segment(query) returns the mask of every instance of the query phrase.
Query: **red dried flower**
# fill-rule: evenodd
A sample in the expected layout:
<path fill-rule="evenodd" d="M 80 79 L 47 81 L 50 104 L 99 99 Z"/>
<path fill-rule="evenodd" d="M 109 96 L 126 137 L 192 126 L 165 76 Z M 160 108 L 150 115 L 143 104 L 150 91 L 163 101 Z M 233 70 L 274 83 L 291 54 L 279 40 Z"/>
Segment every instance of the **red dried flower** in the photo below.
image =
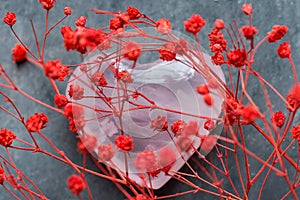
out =
<path fill-rule="evenodd" d="M 162 18 L 164 19 L 159 19 L 156 23 L 156 27 L 157 31 L 163 34 L 167 34 L 171 32 L 172 28 L 170 21 L 168 19 Z"/>
<path fill-rule="evenodd" d="M 205 27 L 206 21 L 200 16 L 202 15 L 196 14 L 195 14 L 191 16 L 188 20 L 184 22 L 184 27 L 186 31 L 191 33 L 193 34 L 197 34 L 203 27 L 204 25 Z"/>
<path fill-rule="evenodd" d="M 128 59 L 129 60 L 131 60 L 136 61 L 141 54 L 141 45 L 137 43 L 132 41 L 128 41 L 124 47 L 123 52 L 124 57 Z"/>
<path fill-rule="evenodd" d="M 12 50 L 13 61 L 17 63 L 19 63 L 23 62 L 27 60 L 27 53 L 24 47 L 20 44 L 16 44 L 14 48 Z"/>
<path fill-rule="evenodd" d="M 300 124 L 296 125 L 298 126 L 293 126 L 293 128 L 291 130 L 291 134 L 292 134 L 291 138 L 295 139 L 299 142 L 297 143 L 300 143 Z"/>
<path fill-rule="evenodd" d="M 255 106 L 249 105 L 247 106 L 246 106 L 242 108 L 241 109 L 241 114 L 245 121 L 246 120 L 247 122 L 251 122 L 255 120 L 259 117 L 260 117 L 260 114 L 258 108 Z"/>
<path fill-rule="evenodd" d="M 194 136 L 198 134 L 199 126 L 197 121 L 191 121 L 187 124 L 186 124 L 181 134 L 187 136 Z"/>
<path fill-rule="evenodd" d="M 56 94 L 54 98 L 54 102 L 57 107 L 60 108 L 64 108 L 68 103 L 69 102 L 66 96 L 62 95 Z"/>
<path fill-rule="evenodd" d="M 84 114 L 84 110 L 83 107 L 75 104 L 70 103 L 68 104 L 64 107 L 64 110 L 65 114 L 64 112 L 65 117 L 69 119 L 78 118 Z"/>
<path fill-rule="evenodd" d="M 213 99 L 212 95 L 208 93 L 208 94 L 203 95 L 203 99 L 205 103 L 209 106 L 213 105 Z"/>
<path fill-rule="evenodd" d="M 139 19 L 142 15 L 138 9 L 134 7 L 128 6 L 128 7 L 126 11 L 131 21 L 132 20 Z"/>
<path fill-rule="evenodd" d="M 116 18 L 112 18 L 110 21 L 110 29 L 113 30 L 119 30 L 117 29 L 123 28 L 124 24 L 122 20 L 120 18 L 114 17 Z"/>
<path fill-rule="evenodd" d="M 91 82 L 93 83 L 97 86 L 106 86 L 107 84 L 107 82 L 105 78 L 103 73 L 97 72 L 95 72 L 91 77 Z"/>
<path fill-rule="evenodd" d="M 86 185 L 83 179 L 79 176 L 73 174 L 73 175 L 70 176 L 67 180 L 67 185 L 70 191 L 75 195 L 79 195 L 86 187 Z"/>
<path fill-rule="evenodd" d="M 115 144 L 116 146 L 119 150 L 127 152 L 128 151 L 132 150 L 134 148 L 133 141 L 132 137 L 126 136 L 124 135 L 120 135 L 122 136 L 117 136 L 115 140 Z"/>
<path fill-rule="evenodd" d="M 295 109 L 298 109 L 300 106 L 300 84 L 295 84 L 290 90 L 289 94 L 286 97 L 289 104 L 289 105 Z"/>
<path fill-rule="evenodd" d="M 1 166 L 0 169 L 0 184 L 3 185 L 6 178 L 6 176 L 3 168 Z"/>
<path fill-rule="evenodd" d="M 35 113 L 35 114 L 29 117 L 26 122 L 26 127 L 28 131 L 33 132 L 38 132 L 42 129 L 46 127 L 46 123 L 48 122 L 48 117 L 43 113 Z"/>
<path fill-rule="evenodd" d="M 151 123 L 150 128 L 151 128 L 158 131 L 162 132 L 167 130 L 168 128 L 168 122 L 165 116 L 157 116 L 156 119 L 151 120 Z"/>
<path fill-rule="evenodd" d="M 227 56 L 228 62 L 229 64 L 234 66 L 238 68 L 246 64 L 247 59 L 247 55 L 246 50 L 242 49 L 243 50 L 239 49 L 236 49 L 238 50 L 233 50 L 228 53 Z"/>
<path fill-rule="evenodd" d="M 109 161 L 113 158 L 114 154 L 114 150 L 111 144 L 106 144 L 108 145 L 100 145 L 98 148 L 98 161 L 100 162 L 104 162 Z"/>
<path fill-rule="evenodd" d="M 183 54 L 188 52 L 189 51 L 188 47 L 188 43 L 185 39 L 181 38 L 180 37 L 179 41 L 174 44 L 175 45 L 175 49 L 174 51 L 176 54 L 183 55 Z"/>
<path fill-rule="evenodd" d="M 54 5 L 56 1 L 57 0 L 39 0 L 40 3 L 42 3 L 42 7 L 47 10 L 50 10 Z"/>
<path fill-rule="evenodd" d="M 97 147 L 97 137 L 93 135 L 88 134 L 84 134 L 86 135 L 80 137 L 81 142 L 82 140 L 82 145 L 84 146 L 86 150 L 90 152 L 94 151 Z"/>
<path fill-rule="evenodd" d="M 204 124 L 204 129 L 209 130 L 209 131 L 215 128 L 216 126 L 216 124 L 214 123 L 215 122 L 209 119 L 207 119 Z"/>
<path fill-rule="evenodd" d="M 201 85 L 197 86 L 197 92 L 202 95 L 207 94 L 209 93 L 209 89 L 207 85 Z"/>
<path fill-rule="evenodd" d="M 12 27 L 16 22 L 16 14 L 13 12 L 7 12 L 4 18 L 3 17 L 3 22 Z"/>
<path fill-rule="evenodd" d="M 83 98 L 84 94 L 84 88 L 83 88 L 76 84 L 72 84 L 71 86 L 70 84 L 70 87 L 68 91 L 69 96 L 75 100 L 79 100 Z"/>
<path fill-rule="evenodd" d="M 271 118 L 271 120 L 276 126 L 281 128 L 284 124 L 285 120 L 285 115 L 281 112 L 283 111 L 277 111 L 279 112 L 275 112 Z"/>
<path fill-rule="evenodd" d="M 5 146 L 3 147 L 8 147 L 12 144 L 14 139 L 16 139 L 16 135 L 11 131 L 7 129 L 0 129 L 0 145 Z"/>
<path fill-rule="evenodd" d="M 174 122 L 171 127 L 171 131 L 173 132 L 175 136 L 181 134 L 184 129 L 186 125 L 185 121 L 183 120 L 179 120 L 175 122 Z"/>
<path fill-rule="evenodd" d="M 282 42 L 284 43 L 280 44 L 277 50 L 277 54 L 278 54 L 280 58 L 290 58 L 291 55 L 290 42 L 286 41 L 288 42 Z"/>
<path fill-rule="evenodd" d="M 75 133 L 83 129 L 85 125 L 84 115 L 83 117 L 82 115 L 77 117 L 71 118 L 69 120 L 69 128 L 71 132 L 75 132 Z"/>
<path fill-rule="evenodd" d="M 214 23 L 214 28 L 218 29 L 219 30 L 223 29 L 225 27 L 224 22 L 222 19 L 216 19 Z"/>
<path fill-rule="evenodd" d="M 216 53 L 220 53 L 226 50 L 227 42 L 224 38 L 224 36 L 220 29 L 215 28 L 213 29 L 212 29 L 211 33 L 208 34 L 209 39 L 210 43 L 209 46 L 211 51 Z"/>
<path fill-rule="evenodd" d="M 216 65 L 221 65 L 225 63 L 224 57 L 222 53 L 218 52 L 216 52 L 211 58 L 212 62 Z"/>
<path fill-rule="evenodd" d="M 65 7 L 64 10 L 64 14 L 67 15 L 71 15 L 72 13 L 72 9 L 69 7 Z"/>
<path fill-rule="evenodd" d="M 252 4 L 243 4 L 242 8 L 240 9 L 245 13 L 243 14 L 250 15 L 253 13 Z"/>
<path fill-rule="evenodd" d="M 255 37 L 253 36 L 258 33 L 258 31 L 255 27 L 251 26 L 244 26 L 240 29 L 242 33 L 247 40 L 251 40 Z"/>
<path fill-rule="evenodd" d="M 131 83 L 135 80 L 131 77 L 131 74 L 126 70 L 122 70 L 121 72 L 117 72 L 117 73 L 116 75 L 118 80 L 121 80 L 126 83 Z"/>
<path fill-rule="evenodd" d="M 134 162 L 134 164 L 137 170 L 141 171 L 146 172 L 150 171 L 155 170 L 156 166 L 156 157 L 153 151 L 144 150 L 143 152 L 139 152 Z"/>
<path fill-rule="evenodd" d="M 60 63 L 60 60 L 52 60 L 47 62 L 46 61 L 44 70 L 45 72 L 45 76 L 46 76 L 55 80 L 57 79 L 59 81 L 64 81 L 64 79 L 68 76 L 69 72 L 69 67 L 65 66 Z"/>
<path fill-rule="evenodd" d="M 272 29 L 272 31 L 267 33 L 268 41 L 268 42 L 272 43 L 270 42 L 276 42 L 282 38 L 287 33 L 288 29 L 288 27 L 284 25 L 274 25 Z"/>
<path fill-rule="evenodd" d="M 76 26 L 83 27 L 85 26 L 87 20 L 85 16 L 80 16 L 80 17 L 76 19 L 75 24 Z"/>
<path fill-rule="evenodd" d="M 164 60 L 165 61 L 171 61 L 175 59 L 176 58 L 175 47 L 174 43 L 168 42 L 170 43 L 167 43 L 161 47 L 158 51 L 160 55 L 160 59 Z"/>

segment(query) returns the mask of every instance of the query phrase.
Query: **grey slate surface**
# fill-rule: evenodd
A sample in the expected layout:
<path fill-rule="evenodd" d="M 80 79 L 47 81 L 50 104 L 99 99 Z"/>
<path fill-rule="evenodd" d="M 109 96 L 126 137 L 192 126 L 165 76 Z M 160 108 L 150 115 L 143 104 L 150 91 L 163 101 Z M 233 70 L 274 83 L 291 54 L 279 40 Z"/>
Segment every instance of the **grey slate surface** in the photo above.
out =
<path fill-rule="evenodd" d="M 77 0 L 77 1 L 66 0 L 57 2 L 51 13 L 51 25 L 63 15 L 63 6 L 70 6 L 73 10 L 73 14 L 64 24 L 73 25 L 74 20 L 81 15 L 87 15 L 87 26 L 98 26 L 107 24 L 108 17 L 102 16 L 97 16 L 89 11 L 89 8 L 95 8 L 114 11 L 125 10 L 129 4 L 136 7 L 156 20 L 165 17 L 171 20 L 174 30 L 183 31 L 183 21 L 189 18 L 191 14 L 200 13 L 207 21 L 207 26 L 201 31 L 200 40 L 205 48 L 208 44 L 206 36 L 210 31 L 216 18 L 222 18 L 227 24 L 235 18 L 240 26 L 246 24 L 248 18 L 243 15 L 240 9 L 244 1 L 240 0 L 210 0 L 148 1 L 144 0 L 134 1 Z M 28 176 L 33 179 L 49 199 L 57 200 L 64 199 L 77 199 L 66 189 L 65 180 L 73 171 L 67 166 L 43 155 L 12 151 L 17 164 Z M 290 40 L 294 52 L 293 57 L 296 64 L 300 63 L 299 52 L 300 48 L 299 35 L 300 25 L 299 21 L 300 15 L 300 0 L 253 0 L 254 14 L 253 23 L 260 30 L 257 39 L 262 39 L 274 24 L 286 24 L 290 29 L 284 40 Z M 4 24 L 0 22 L 0 61 L 18 86 L 30 94 L 52 105 L 54 94 L 47 81 L 42 75 L 42 71 L 28 63 L 17 66 L 11 62 L 11 56 L 10 52 L 16 42 L 9 30 Z M 73 134 L 68 132 L 68 123 L 63 117 L 56 114 L 23 98 L 12 92 L 6 92 L 13 97 L 25 117 L 37 112 L 47 112 L 51 120 L 44 132 L 77 163 L 81 162 L 82 158 L 76 150 L 76 140 Z M 40 6 L 37 0 L 0 0 L 0 17 L 4 16 L 6 11 L 14 11 L 17 15 L 16 31 L 28 45 L 34 46 L 33 37 L 28 19 L 32 18 L 38 31 L 43 29 L 44 10 Z M 276 86 L 284 95 L 292 83 L 292 74 L 287 61 L 279 59 L 276 55 L 277 44 L 264 44 L 257 54 L 255 68 L 268 80 Z M 111 182 L 88 175 L 88 179 L 94 198 L 98 200 L 116 200 L 125 198 Z M 62 47 L 62 40 L 60 34 L 54 34 L 49 37 L 46 57 L 51 60 L 61 56 L 64 63 L 76 63 L 80 60 L 72 53 L 67 54 Z M 269 182 L 264 191 L 263 199 L 279 199 L 286 191 L 285 184 L 282 179 L 278 180 L 277 176 L 271 176 Z M 265 148 L 265 141 L 262 140 L 249 129 L 247 137 L 249 149 L 265 149 L 258 155 L 265 158 L 269 149 Z M 15 125 L 15 121 L 0 111 L 0 127 L 6 127 L 11 129 L 21 137 L 25 137 L 24 128 Z M 169 194 L 179 191 L 187 190 L 189 188 L 171 180 L 166 186 L 159 190 L 157 194 Z M 258 104 L 263 105 L 264 100 L 258 90 L 259 84 L 249 84 L 249 90 Z M 186 195 L 176 199 L 216 199 L 209 195 L 199 193 L 192 195 Z M 257 184 L 250 193 L 250 199 L 256 199 L 259 188 Z M 275 110 L 284 108 L 279 99 L 275 98 L 273 102 Z M 4 190 L 0 187 L 0 199 L 11 199 Z M 89 159 L 88 164 L 92 169 L 97 169 Z M 60 90 L 64 91 L 64 84 L 59 84 Z M 234 182 L 238 182 L 237 176 L 233 175 Z M 298 115 L 295 120 L 299 121 Z M 0 149 L 0 154 L 4 152 Z M 85 192 L 83 197 L 87 197 Z"/>

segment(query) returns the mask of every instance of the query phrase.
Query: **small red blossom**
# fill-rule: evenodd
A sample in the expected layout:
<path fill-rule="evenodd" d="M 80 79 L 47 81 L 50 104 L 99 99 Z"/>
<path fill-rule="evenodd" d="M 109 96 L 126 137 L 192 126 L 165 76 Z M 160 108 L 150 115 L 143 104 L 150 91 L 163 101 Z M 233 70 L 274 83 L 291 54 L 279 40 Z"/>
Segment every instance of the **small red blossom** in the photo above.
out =
<path fill-rule="evenodd" d="M 69 67 L 65 66 L 60 63 L 60 60 L 51 60 L 46 62 L 45 65 L 44 69 L 45 75 L 46 76 L 55 80 L 62 81 L 68 76 L 69 72 Z"/>
<path fill-rule="evenodd" d="M 241 114 L 240 109 L 242 106 L 233 98 L 230 97 L 226 98 L 222 106 L 224 111 L 225 111 L 225 124 L 228 125 L 233 125 L 236 121 L 236 120 Z"/>
<path fill-rule="evenodd" d="M 91 152 L 95 150 L 97 147 L 97 137 L 93 135 L 88 134 L 84 134 L 86 135 L 80 137 L 80 139 L 82 142 L 82 143 L 87 151 Z"/>
<path fill-rule="evenodd" d="M 296 109 L 300 108 L 300 84 L 297 84 L 295 85 L 291 88 L 289 93 L 286 97 L 289 104 L 292 108 Z"/>
<path fill-rule="evenodd" d="M 80 116 L 78 117 L 69 119 L 69 128 L 71 132 L 75 132 L 76 133 L 84 128 L 86 120 L 85 122 L 84 117 L 85 116 Z"/>
<path fill-rule="evenodd" d="M 288 27 L 284 25 L 274 25 L 272 29 L 272 31 L 267 33 L 268 41 L 268 42 L 272 43 L 270 42 L 276 42 L 286 35 L 287 31 L 288 31 Z"/>
<path fill-rule="evenodd" d="M 288 42 L 282 42 L 284 43 L 280 44 L 277 50 L 277 54 L 278 54 L 280 58 L 290 58 L 291 55 L 290 42 L 286 41 Z"/>
<path fill-rule="evenodd" d="M 296 125 L 298 126 L 293 126 L 291 130 L 291 135 L 292 133 L 291 138 L 292 138 L 297 140 L 300 145 L 300 124 Z"/>
<path fill-rule="evenodd" d="M 226 51 L 227 42 L 224 38 L 224 36 L 220 29 L 214 28 L 208 35 L 210 44 L 209 45 L 211 51 L 216 53 L 220 53 L 224 51 Z"/>
<path fill-rule="evenodd" d="M 107 85 L 107 82 L 105 78 L 103 73 L 97 72 L 95 72 L 91 77 L 91 82 L 93 83 L 97 86 L 102 86 L 102 87 Z"/>
<path fill-rule="evenodd" d="M 240 29 L 242 33 L 247 40 L 251 40 L 255 37 L 253 36 L 258 33 L 258 31 L 255 27 L 251 26 L 244 26 Z"/>
<path fill-rule="evenodd" d="M 233 50 L 228 53 L 227 56 L 228 62 L 229 64 L 234 66 L 238 68 L 246 64 L 247 58 L 247 54 L 246 50 L 242 49 L 236 49 L 238 50 Z"/>
<path fill-rule="evenodd" d="M 243 4 L 242 8 L 240 9 L 242 10 L 244 14 L 249 15 L 251 15 L 253 13 L 252 4 Z"/>
<path fill-rule="evenodd" d="M 224 21 L 221 19 L 216 19 L 214 23 L 214 27 L 219 30 L 224 29 L 225 28 Z"/>
<path fill-rule="evenodd" d="M 127 13 L 130 19 L 130 20 L 134 20 L 139 19 L 142 15 L 138 9 L 134 7 L 128 6 L 126 10 Z"/>
<path fill-rule="evenodd" d="M 209 93 L 209 89 L 207 85 L 201 85 L 197 86 L 197 92 L 202 95 L 207 94 Z"/>
<path fill-rule="evenodd" d="M 7 12 L 5 16 L 2 20 L 3 20 L 3 22 L 12 27 L 16 22 L 16 14 L 13 12 Z"/>
<path fill-rule="evenodd" d="M 62 95 L 56 94 L 54 98 L 54 102 L 56 106 L 56 107 L 60 108 L 64 108 L 68 103 L 69 102 L 66 96 Z"/>
<path fill-rule="evenodd" d="M 6 178 L 5 172 L 3 168 L 0 166 L 0 185 L 3 185 Z"/>
<path fill-rule="evenodd" d="M 122 136 L 117 136 L 115 140 L 115 144 L 116 146 L 119 150 L 127 152 L 133 149 L 134 147 L 133 141 L 132 137 L 126 136 L 124 135 L 120 135 Z"/>
<path fill-rule="evenodd" d="M 271 118 L 271 120 L 276 126 L 281 128 L 284 124 L 285 120 L 285 116 L 282 111 L 277 111 L 279 112 L 275 112 Z"/>
<path fill-rule="evenodd" d="M 80 17 L 76 19 L 75 24 L 76 26 L 80 27 L 84 27 L 86 23 L 87 20 L 85 16 L 80 16 Z"/>
<path fill-rule="evenodd" d="M 141 54 L 141 45 L 137 43 L 132 41 L 128 41 L 124 47 L 123 52 L 124 57 L 128 59 L 129 60 L 131 60 L 136 61 Z"/>
<path fill-rule="evenodd" d="M 203 95 L 203 100 L 208 106 L 212 106 L 214 102 L 213 99 L 212 95 L 208 93 L 208 94 Z"/>
<path fill-rule="evenodd" d="M 43 113 L 35 113 L 35 114 L 29 117 L 26 122 L 26 127 L 28 131 L 33 132 L 38 132 L 42 129 L 46 127 L 46 123 L 48 122 L 48 117 Z"/>
<path fill-rule="evenodd" d="M 84 181 L 80 176 L 76 175 L 74 175 L 74 174 L 70 176 L 67 180 L 67 185 L 70 191 L 75 195 L 79 195 L 86 187 L 86 185 Z"/>
<path fill-rule="evenodd" d="M 113 158 L 114 154 L 114 150 L 111 144 L 106 144 L 108 145 L 100 145 L 98 148 L 98 161 L 100 162 L 104 162 L 109 161 Z"/>
<path fill-rule="evenodd" d="M 151 122 L 150 128 L 151 128 L 158 131 L 162 132 L 167 130 L 168 128 L 168 122 L 166 118 L 166 116 L 157 116 L 155 120 L 154 118 Z"/>
<path fill-rule="evenodd" d="M 17 63 L 19 63 L 23 62 L 27 60 L 27 53 L 24 47 L 20 44 L 16 44 L 14 48 L 12 50 L 13 61 Z"/>
<path fill-rule="evenodd" d="M 199 14 L 195 14 L 191 16 L 188 20 L 184 22 L 184 27 L 186 31 L 195 35 L 196 34 L 205 26 L 206 22 Z"/>
<path fill-rule="evenodd" d="M 173 132 L 175 136 L 178 135 L 180 135 L 184 129 L 186 125 L 185 121 L 183 120 L 179 120 L 175 122 L 174 122 L 171 127 L 171 131 Z"/>
<path fill-rule="evenodd" d="M 185 126 L 181 134 L 187 136 L 194 136 L 198 134 L 199 126 L 197 121 L 191 121 L 186 125 Z"/>
<path fill-rule="evenodd" d="M 146 172 L 150 171 L 155 170 L 156 166 L 156 157 L 153 151 L 144 150 L 143 152 L 139 152 L 134 162 L 134 164 L 137 170 L 144 172 Z"/>
<path fill-rule="evenodd" d="M 204 129 L 205 129 L 209 131 L 215 128 L 216 126 L 216 124 L 214 123 L 215 122 L 209 119 L 207 119 L 204 124 Z"/>
<path fill-rule="evenodd" d="M 76 84 L 72 84 L 71 86 L 70 84 L 70 87 L 68 91 L 69 96 L 75 100 L 79 100 L 83 98 L 84 94 L 84 88 L 83 88 Z"/>
<path fill-rule="evenodd" d="M 131 74 L 126 70 L 122 70 L 121 72 L 117 72 L 116 76 L 118 80 L 121 80 L 126 83 L 131 83 L 135 80 L 131 77 Z"/>
<path fill-rule="evenodd" d="M 65 7 L 64 10 L 64 14 L 67 15 L 71 15 L 72 13 L 72 9 L 69 7 Z"/>
<path fill-rule="evenodd" d="M 175 46 L 174 53 L 181 55 L 185 55 L 183 54 L 186 53 L 189 51 L 188 47 L 188 43 L 185 39 L 181 38 L 180 38 L 178 42 L 175 43 Z"/>
<path fill-rule="evenodd" d="M 260 117 L 260 114 L 258 108 L 255 106 L 250 105 L 246 106 L 242 108 L 241 109 L 241 114 L 244 120 L 248 121 L 246 122 L 251 122 L 255 120 Z"/>
<path fill-rule="evenodd" d="M 159 19 L 156 23 L 156 30 L 161 33 L 163 34 L 167 34 L 171 32 L 172 28 L 170 21 L 168 19 L 162 18 L 164 19 Z"/>
<path fill-rule="evenodd" d="M 53 8 L 54 4 L 55 4 L 56 0 L 39 0 L 39 1 L 42 5 L 43 8 L 47 10 L 51 10 L 49 9 Z"/>
<path fill-rule="evenodd" d="M 110 21 L 110 26 L 109 26 L 111 30 L 119 30 L 117 29 L 123 28 L 124 24 L 123 22 L 120 18 L 116 17 L 114 19 L 113 17 Z"/>
<path fill-rule="evenodd" d="M 69 119 L 78 118 L 84 114 L 84 110 L 83 107 L 75 104 L 70 103 L 68 104 L 64 107 L 64 114 L 67 119 Z"/>
<path fill-rule="evenodd" d="M 13 142 L 15 138 L 16 140 L 16 135 L 11 131 L 7 129 L 0 129 L 0 145 L 1 145 L 5 147 L 9 147 Z"/>
<path fill-rule="evenodd" d="M 211 58 L 212 62 L 216 65 L 221 65 L 225 63 L 225 60 L 223 54 L 219 52 L 216 52 Z"/>
<path fill-rule="evenodd" d="M 175 47 L 174 43 L 168 42 L 170 43 L 167 43 L 161 47 L 158 51 L 158 52 L 160 55 L 160 59 L 164 60 L 165 61 L 171 61 L 175 59 L 176 58 Z"/>

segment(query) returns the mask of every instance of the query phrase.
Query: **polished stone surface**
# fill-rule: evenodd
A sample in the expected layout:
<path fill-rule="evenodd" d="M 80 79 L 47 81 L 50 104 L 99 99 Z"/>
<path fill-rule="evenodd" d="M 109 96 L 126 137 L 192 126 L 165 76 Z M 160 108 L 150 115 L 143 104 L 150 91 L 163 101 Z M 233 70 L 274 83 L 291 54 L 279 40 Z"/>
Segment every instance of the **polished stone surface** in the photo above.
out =
<path fill-rule="evenodd" d="M 208 43 L 206 35 L 210 32 L 215 19 L 221 18 L 228 24 L 235 18 L 240 26 L 247 24 L 247 17 L 243 15 L 240 9 L 244 1 L 240 0 L 206 0 L 196 1 L 190 0 L 168 1 L 148 1 L 144 0 L 136 1 L 130 0 L 116 1 L 80 0 L 75 1 L 67 0 L 57 2 L 50 15 L 50 24 L 52 24 L 63 16 L 63 6 L 70 6 L 73 10 L 73 14 L 63 23 L 74 26 L 74 20 L 81 15 L 87 15 L 87 26 L 93 26 L 97 27 L 107 25 L 108 16 L 98 16 L 90 12 L 88 8 L 95 8 L 112 11 L 125 10 L 129 4 L 136 7 L 154 19 L 167 18 L 171 21 L 174 30 L 183 31 L 183 21 L 195 13 L 199 13 L 206 19 L 207 24 L 200 33 L 200 39 L 203 46 L 207 47 Z M 36 183 L 49 199 L 76 199 L 66 188 L 65 181 L 68 176 L 74 172 L 71 168 L 48 157 L 39 154 L 11 151 L 17 166 L 25 172 Z M 293 58 L 296 64 L 300 63 L 298 52 L 300 48 L 299 35 L 300 25 L 299 21 L 300 15 L 300 0 L 253 0 L 254 15 L 253 20 L 254 25 L 258 28 L 259 34 L 256 40 L 262 39 L 274 24 L 286 24 L 290 29 L 284 40 L 290 40 L 294 54 Z M 31 95 L 52 105 L 54 93 L 48 82 L 43 76 L 43 71 L 27 62 L 18 66 L 12 63 L 10 52 L 16 42 L 8 27 L 0 23 L 0 61 L 18 86 Z M 25 118 L 36 112 L 46 112 L 51 120 L 44 132 L 52 140 L 76 163 L 82 163 L 82 157 L 76 150 L 76 136 L 68 131 L 68 122 L 61 116 L 35 104 L 15 93 L 5 90 L 15 101 Z M 258 71 L 281 92 L 285 95 L 293 82 L 291 70 L 287 60 L 280 60 L 276 54 L 277 44 L 270 44 L 264 43 L 255 57 L 256 63 L 253 67 Z M 37 0 L 13 0 L 7 1 L 1 0 L 0 17 L 4 16 L 6 11 L 14 11 L 17 15 L 17 24 L 13 27 L 27 45 L 34 48 L 34 41 L 30 26 L 29 19 L 33 19 L 39 33 L 43 30 L 44 12 Z M 124 199 L 124 197 L 111 182 L 93 176 L 87 175 L 88 181 L 95 199 L 105 199 L 109 200 Z M 79 63 L 78 55 L 74 53 L 66 53 L 62 45 L 62 39 L 60 34 L 50 35 L 46 53 L 46 59 L 62 58 L 64 63 Z M 279 199 L 287 190 L 284 180 L 273 175 L 271 176 L 263 194 L 263 199 Z M 249 128 L 247 132 L 245 132 L 249 149 L 256 151 L 260 149 L 258 155 L 265 159 L 268 155 L 270 148 L 260 136 Z M 23 127 L 17 125 L 15 120 L 0 111 L 0 127 L 6 127 L 11 129 L 21 138 L 28 138 Z M 190 189 L 175 181 L 171 181 L 156 193 L 161 195 L 169 194 Z M 251 80 L 249 86 L 249 91 L 258 105 L 264 105 L 264 100 L 257 81 Z M 199 193 L 182 196 L 174 199 L 217 199 L 207 194 Z M 282 102 L 276 97 L 272 102 L 275 110 L 284 109 Z M 251 190 L 250 199 L 256 199 L 260 187 L 259 183 Z M 1 187 L 0 189 L 0 199 L 10 199 Z M 238 174 L 232 173 L 232 179 L 238 185 Z M 95 165 L 88 159 L 88 167 L 96 170 Z M 59 84 L 60 90 L 64 92 L 65 84 Z M 296 151 L 290 156 L 297 156 Z M 254 165 L 253 170 L 259 167 Z M 1 147 L 0 154 L 4 152 Z M 295 121 L 299 121 L 298 115 Z M 201 186 L 205 184 L 197 182 Z M 86 192 L 82 195 L 86 198 Z M 37 35 L 41 39 L 41 34 Z M 41 145 L 45 147 L 46 143 Z M 275 97 L 271 92 L 271 96 Z"/>

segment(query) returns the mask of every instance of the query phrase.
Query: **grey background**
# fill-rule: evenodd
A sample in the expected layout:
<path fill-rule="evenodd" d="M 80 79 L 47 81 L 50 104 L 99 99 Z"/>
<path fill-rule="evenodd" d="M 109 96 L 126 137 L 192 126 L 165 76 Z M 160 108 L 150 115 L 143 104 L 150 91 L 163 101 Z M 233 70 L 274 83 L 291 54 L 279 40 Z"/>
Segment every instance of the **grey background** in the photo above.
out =
<path fill-rule="evenodd" d="M 235 18 L 240 26 L 247 24 L 247 17 L 239 10 L 245 1 L 229 0 L 212 0 L 148 1 L 144 0 L 138 1 L 114 1 L 80 0 L 74 1 L 66 0 L 57 2 L 50 15 L 50 25 L 62 17 L 64 6 L 70 6 L 74 12 L 63 24 L 74 26 L 74 20 L 81 15 L 87 16 L 87 26 L 98 27 L 107 25 L 109 17 L 105 16 L 98 16 L 90 12 L 88 8 L 95 8 L 112 11 L 125 10 L 129 4 L 135 7 L 155 20 L 166 17 L 171 21 L 174 30 L 183 31 L 183 21 L 189 18 L 193 13 L 200 13 L 206 20 L 207 24 L 199 35 L 201 42 L 204 47 L 208 46 L 207 35 L 213 26 L 214 19 L 222 18 L 226 24 L 231 23 Z M 25 172 L 36 183 L 49 199 L 76 199 L 66 188 L 65 181 L 68 176 L 74 172 L 71 168 L 46 156 L 18 151 L 12 151 L 17 166 Z M 300 25 L 299 20 L 300 0 L 252 0 L 254 10 L 253 23 L 259 31 L 256 41 L 264 37 L 274 24 L 286 24 L 290 29 L 284 40 L 290 40 L 296 65 L 300 62 L 298 54 L 300 48 L 299 31 Z M 8 27 L 0 22 L 0 61 L 17 85 L 33 96 L 45 102 L 53 105 L 53 97 L 54 93 L 40 69 L 28 63 L 18 65 L 12 64 L 11 57 L 11 50 L 16 42 Z M 15 101 L 26 119 L 35 112 L 45 112 L 49 116 L 50 122 L 44 132 L 52 140 L 76 163 L 81 163 L 82 159 L 81 155 L 77 152 L 75 134 L 68 132 L 68 123 L 64 118 L 26 99 L 22 98 L 16 93 L 5 90 Z M 4 16 L 6 11 L 17 12 L 17 24 L 13 27 L 26 44 L 34 49 L 34 42 L 29 22 L 32 17 L 41 38 L 43 28 L 44 12 L 37 0 L 0 0 L 1 5 L 0 12 L 0 18 Z M 263 44 L 257 54 L 254 68 L 259 72 L 285 95 L 293 82 L 291 70 L 286 60 L 280 60 L 276 54 L 277 44 Z M 58 28 L 55 33 L 50 35 L 46 52 L 46 59 L 52 59 L 61 58 L 64 63 L 79 63 L 79 55 L 73 52 L 66 53 L 62 45 L 62 39 Z M 124 199 L 124 197 L 111 182 L 93 176 L 87 175 L 88 181 L 95 199 Z M 264 191 L 263 199 L 279 199 L 287 190 L 284 180 L 272 175 Z M 265 159 L 270 149 L 260 137 L 249 129 L 246 136 L 249 149 L 256 151 L 260 149 L 258 155 Z M 10 128 L 21 138 L 27 138 L 23 127 L 18 126 L 14 120 L 4 113 L 0 111 L 0 127 Z M 188 188 L 174 181 L 170 182 L 156 193 L 162 195 L 187 190 Z M 264 99 L 262 98 L 259 85 L 254 81 L 250 81 L 249 90 L 257 104 L 264 105 Z M 186 195 L 175 199 L 218 199 L 206 194 L 198 193 L 191 195 Z M 260 185 L 255 185 L 250 193 L 250 199 L 256 199 Z M 279 98 L 274 98 L 273 104 L 275 110 L 284 108 Z M 0 199 L 12 199 L 5 192 L 3 188 L 0 188 Z M 96 170 L 95 166 L 88 158 L 88 167 Z M 237 176 L 233 173 L 232 179 L 238 184 Z M 65 84 L 61 83 L 59 87 L 62 92 L 65 88 Z M 291 154 L 296 156 L 297 150 Z M 258 167 L 254 165 L 252 169 L 254 170 Z M 299 121 L 298 115 L 295 122 Z M 86 192 L 82 195 L 86 198 Z M 0 152 L 4 153 L 3 147 Z"/>

